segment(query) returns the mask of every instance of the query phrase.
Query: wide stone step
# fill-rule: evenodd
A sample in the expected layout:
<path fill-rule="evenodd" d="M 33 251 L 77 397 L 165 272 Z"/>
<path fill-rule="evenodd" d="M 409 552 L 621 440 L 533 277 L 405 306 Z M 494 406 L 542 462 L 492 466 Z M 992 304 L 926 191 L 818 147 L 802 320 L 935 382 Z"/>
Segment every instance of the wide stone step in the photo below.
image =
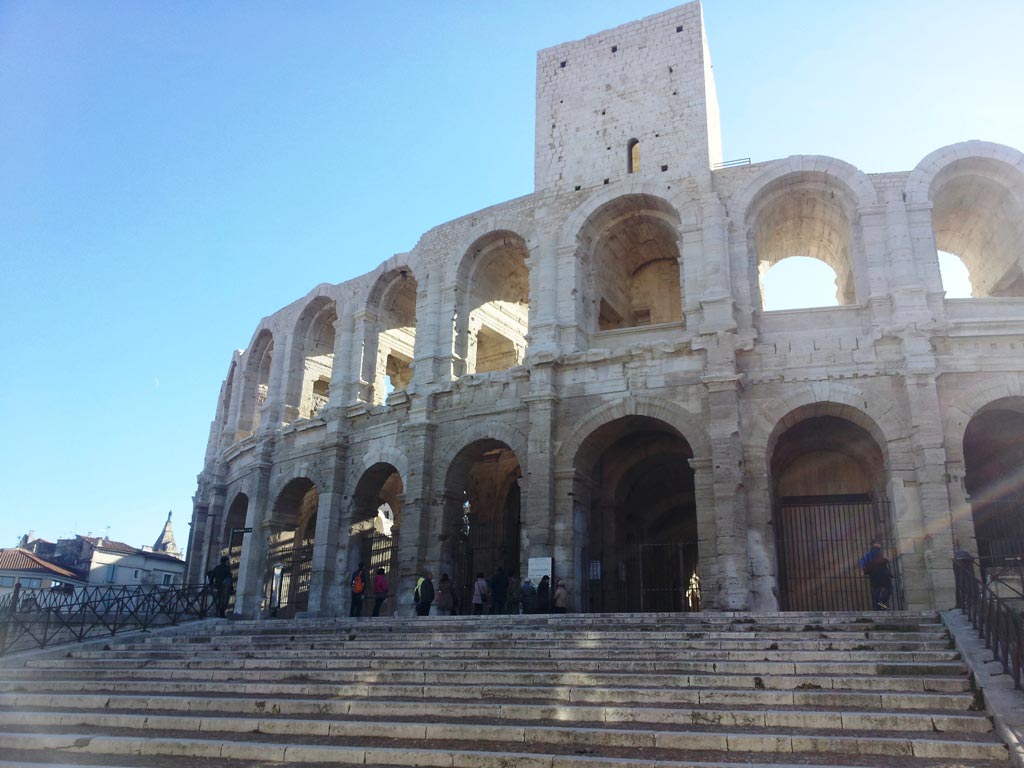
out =
<path fill-rule="evenodd" d="M 569 743 L 589 747 L 636 747 L 679 750 L 754 751 L 750 744 L 762 745 L 769 740 L 778 745 L 778 751 L 794 751 L 892 755 L 922 755 L 921 744 L 931 743 L 930 754 L 937 754 L 937 745 L 951 742 L 974 745 L 970 752 L 962 745 L 956 755 L 969 759 L 998 759 L 1007 755 L 1005 746 L 990 736 L 976 734 L 970 739 L 906 733 L 839 735 L 807 725 L 781 726 L 763 725 L 756 729 L 741 729 L 706 724 L 699 729 L 686 729 L 664 724 L 659 728 L 612 727 L 602 724 L 519 724 L 443 721 L 433 718 L 428 722 L 391 721 L 387 725 L 387 737 L 407 741 L 437 740 L 510 743 L 557 744 Z M 0 727 L 13 728 L 51 729 L 88 727 L 102 733 L 118 729 L 211 734 L 222 733 L 242 734 L 259 733 L 306 737 L 374 738 L 382 733 L 379 721 L 288 718 L 95 713 L 66 711 L 50 713 L 28 712 L 0 712 Z"/>
<path fill-rule="evenodd" d="M 430 709 L 433 716 L 489 718 L 504 721 L 529 721 L 542 720 L 578 722 L 740 726 L 745 727 L 807 727 L 843 730 L 881 730 L 988 733 L 992 730 L 992 721 L 981 712 L 853 711 L 816 708 L 766 709 L 760 707 L 744 709 L 734 704 L 728 708 L 679 706 L 661 707 L 648 705 L 618 706 L 492 702 L 475 702 L 469 712 L 462 703 L 431 702 Z M 163 711 L 221 715 L 236 714 L 265 716 L 271 709 L 280 716 L 307 715 L 396 719 L 421 717 L 424 709 L 423 702 L 398 700 L 342 698 L 316 699 L 282 698 L 268 704 L 266 700 L 232 697 L 155 696 L 90 694 L 58 695 L 25 693 L 21 694 L 0 694 L 0 708 L 11 711 L 62 709 L 143 712 Z"/>
<path fill-rule="evenodd" d="M 289 672 L 306 671 L 427 670 L 537 672 L 561 674 L 573 672 L 601 673 L 610 671 L 656 673 L 698 673 L 719 672 L 727 674 L 835 674 L 960 675 L 964 672 L 962 664 L 955 661 L 921 662 L 896 660 L 846 661 L 842 660 L 804 661 L 741 661 L 708 659 L 688 661 L 612 661 L 597 659 L 548 660 L 456 659 L 433 658 L 416 660 L 365 658 L 357 657 L 314 659 L 293 659 L 286 665 Z M 282 670 L 281 659 L 242 659 L 222 658 L 176 661 L 109 658 L 84 660 L 49 659 L 30 662 L 24 669 L 3 669 L 0 674 L 4 679 L 50 677 L 57 673 L 68 679 L 92 674 L 105 676 L 143 670 L 152 675 L 197 670 L 226 673 L 237 670 Z"/>
<path fill-rule="evenodd" d="M 344 686 L 344 695 L 363 697 L 383 696 L 418 700 L 453 699 L 471 701 L 491 699 L 546 700 L 578 703 L 715 704 L 761 704 L 767 706 L 839 706 L 874 709 L 946 709 L 967 710 L 975 703 L 971 692 L 928 692 L 921 686 L 916 690 L 882 691 L 825 688 L 815 681 L 804 688 L 782 689 L 759 688 L 752 679 L 748 688 L 731 689 L 719 686 L 702 688 L 617 687 L 494 685 L 430 685 L 353 684 Z M 337 685 L 299 681 L 288 683 L 262 683 L 198 681 L 182 683 L 172 682 L 105 681 L 100 685 L 90 681 L 55 681 L 31 683 L 32 690 L 63 694 L 99 690 L 112 693 L 177 694 L 192 693 L 214 695 L 242 694 L 255 697 L 295 696 L 300 697 L 319 696 L 326 697 L 342 693 Z M 17 692 L 25 690 L 27 681 L 0 681 L 0 692 Z"/>
<path fill-rule="evenodd" d="M 1008 755 L 1005 745 L 993 742 L 955 739 L 836 736 L 805 734 L 681 731 L 634 731 L 617 741 L 613 729 L 561 729 L 494 726 L 500 739 L 459 739 L 458 734 L 469 733 L 445 724 L 392 724 L 387 744 L 364 744 L 343 729 L 327 736 L 270 733 L 259 739 L 250 730 L 245 739 L 223 740 L 224 731 L 199 732 L 186 739 L 172 732 L 156 730 L 144 736 L 106 733 L 96 728 L 54 733 L 0 732 L 0 744 L 7 749 L 52 750 L 73 754 L 77 751 L 102 755 L 149 754 L 184 758 L 203 757 L 280 762 L 300 760 L 344 763 L 427 766 L 465 766 L 470 767 L 556 765 L 554 755 L 593 750 L 601 757 L 635 757 L 639 749 L 645 758 L 664 759 L 670 765 L 690 752 L 731 754 L 738 758 L 755 754 L 768 754 L 790 759 L 803 753 L 840 759 L 849 754 L 956 760 L 1005 761 Z"/>
<path fill-rule="evenodd" d="M 515 684 L 533 686 L 553 685 L 598 687 L 628 685 L 636 680 L 635 673 L 587 672 L 533 673 L 519 671 L 431 670 L 363 670 L 353 671 L 331 670 L 304 671 L 294 670 L 186 670 L 177 670 L 173 675 L 176 682 L 195 681 L 265 682 L 280 683 L 299 681 L 342 684 L 507 685 Z M 707 687 L 789 689 L 825 688 L 834 689 L 885 691 L 939 691 L 952 692 L 969 690 L 970 683 L 958 668 L 943 669 L 944 678 L 936 676 L 925 668 L 910 671 L 913 676 L 897 676 L 901 670 L 893 668 L 882 671 L 876 666 L 851 675 L 765 673 L 761 675 L 742 674 L 719 670 L 713 674 L 694 673 L 690 674 L 650 673 L 644 677 L 645 687 L 672 688 Z M 80 676 L 64 675 L 62 681 L 85 683 L 95 681 L 99 683 L 144 681 L 160 683 L 168 678 L 167 672 L 145 670 L 94 671 Z M 24 679 L 0 671 L 0 687 Z"/>
<path fill-rule="evenodd" d="M 882 654 L 859 650 L 845 651 L 812 650 L 806 651 L 754 650 L 723 650 L 717 653 L 707 650 L 687 650 L 657 649 L 644 651 L 616 649 L 596 651 L 549 648 L 535 650 L 507 649 L 475 649 L 458 654 L 461 658 L 535 660 L 612 659 L 622 661 L 639 658 L 651 660 L 673 660 L 716 659 L 746 661 L 803 661 L 883 659 L 887 661 L 945 661 L 955 659 L 956 654 L 951 651 L 904 654 Z M 309 648 L 294 648 L 278 651 L 225 651 L 210 647 L 193 655 L 183 652 L 134 653 L 118 657 L 145 661 L 183 661 L 195 658 L 210 658 L 220 655 L 232 658 L 274 659 L 285 665 L 291 660 L 306 659 L 310 657 L 404 659 L 425 655 L 452 655 L 447 647 L 440 645 L 414 653 L 405 648 L 374 648 L 362 650 L 342 649 L 328 652 Z M 69 658 L 102 660 L 108 657 L 102 650 L 69 654 Z"/>

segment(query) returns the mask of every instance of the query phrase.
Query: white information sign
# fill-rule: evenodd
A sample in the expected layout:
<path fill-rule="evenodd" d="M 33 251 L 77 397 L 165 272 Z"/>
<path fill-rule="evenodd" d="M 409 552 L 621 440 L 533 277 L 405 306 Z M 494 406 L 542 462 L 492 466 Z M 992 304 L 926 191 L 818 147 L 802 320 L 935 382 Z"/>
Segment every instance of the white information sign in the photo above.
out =
<path fill-rule="evenodd" d="M 527 576 L 535 587 L 538 584 L 543 576 L 547 576 L 552 579 L 552 558 L 548 557 L 531 557 L 528 561 L 528 572 Z"/>

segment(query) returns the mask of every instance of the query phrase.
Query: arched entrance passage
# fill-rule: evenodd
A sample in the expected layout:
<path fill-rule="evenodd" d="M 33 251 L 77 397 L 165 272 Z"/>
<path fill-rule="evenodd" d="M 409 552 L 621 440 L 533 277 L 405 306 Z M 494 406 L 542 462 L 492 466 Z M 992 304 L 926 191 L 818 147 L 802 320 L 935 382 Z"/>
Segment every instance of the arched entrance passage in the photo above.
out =
<path fill-rule="evenodd" d="M 352 500 L 352 510 L 349 534 L 349 552 L 350 576 L 360 562 L 365 564 L 369 578 L 364 594 L 363 615 L 370 615 L 374 605 L 373 574 L 383 568 L 391 593 L 382 605 L 380 615 L 392 615 L 397 605 L 395 593 L 400 580 L 398 568 L 398 541 L 404 495 L 404 488 L 401 476 L 394 466 L 384 462 L 375 464 L 365 471 L 358 482 Z"/>
<path fill-rule="evenodd" d="M 877 442 L 864 428 L 844 418 L 826 415 L 805 418 L 781 433 L 771 451 L 770 470 L 773 491 L 779 597 L 782 610 L 807 611 L 871 610 L 870 587 L 858 563 L 873 538 L 880 537 L 895 580 L 894 600 L 899 607 L 898 558 L 886 494 L 885 459 Z"/>
<path fill-rule="evenodd" d="M 488 579 L 501 567 L 508 574 L 520 575 L 520 490 L 518 482 L 522 474 L 518 457 L 507 445 L 497 440 L 485 439 L 473 442 L 458 453 L 448 470 L 445 483 L 446 507 L 446 534 L 443 541 L 442 562 L 452 564 L 452 577 L 462 613 L 471 613 L 472 586 L 476 573 L 483 573 Z"/>
<path fill-rule="evenodd" d="M 618 612 L 640 611 L 655 612 L 700 610 L 698 543 L 694 475 L 688 460 L 694 456 L 690 445 L 680 433 L 664 422 L 645 416 L 626 416 L 599 427 L 583 442 L 575 459 L 577 477 L 574 487 L 574 500 L 581 519 L 585 519 L 587 548 L 583 555 L 583 605 L 591 611 Z"/>
<path fill-rule="evenodd" d="M 298 478 L 289 482 L 277 497 L 271 514 L 268 556 L 264 581 L 268 609 L 271 616 L 290 618 L 308 609 L 309 592 L 319 493 L 313 482 L 307 478 Z"/>
<path fill-rule="evenodd" d="M 1024 555 L 1024 450 L 1024 399 L 1015 398 L 1001 400 L 983 407 L 969 422 L 964 434 L 965 484 L 971 505 L 979 556 L 984 566 L 1002 567 Z"/>

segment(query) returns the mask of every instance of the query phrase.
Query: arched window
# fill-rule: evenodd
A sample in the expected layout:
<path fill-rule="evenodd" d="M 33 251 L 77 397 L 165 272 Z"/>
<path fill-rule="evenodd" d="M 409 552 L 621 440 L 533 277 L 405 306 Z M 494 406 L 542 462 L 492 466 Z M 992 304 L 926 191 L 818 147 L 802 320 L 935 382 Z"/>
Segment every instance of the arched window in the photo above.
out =
<path fill-rule="evenodd" d="M 638 140 L 634 138 L 627 143 L 627 172 L 631 174 L 640 171 L 640 144 Z"/>

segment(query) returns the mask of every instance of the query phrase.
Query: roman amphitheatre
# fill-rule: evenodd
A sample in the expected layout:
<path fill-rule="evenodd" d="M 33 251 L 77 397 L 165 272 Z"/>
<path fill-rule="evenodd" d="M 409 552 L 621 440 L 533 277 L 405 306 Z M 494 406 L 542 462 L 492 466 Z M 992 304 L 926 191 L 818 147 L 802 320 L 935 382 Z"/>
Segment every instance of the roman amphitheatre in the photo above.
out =
<path fill-rule="evenodd" d="M 997 542 L 1024 540 L 1017 511 L 1024 440 L 1024 156 L 1018 149 L 976 140 L 935 148 L 910 169 L 869 175 L 839 158 L 805 155 L 738 165 L 723 161 L 715 84 L 699 4 L 695 3 L 540 52 L 537 57 L 534 193 L 434 226 L 413 247 L 349 282 L 321 285 L 257 322 L 245 348 L 229 356 L 195 498 L 189 547 L 189 580 L 195 584 L 226 553 L 238 574 L 234 614 L 251 619 L 348 615 L 350 575 L 359 562 L 384 570 L 391 584 L 386 614 L 411 615 L 413 583 L 424 570 L 449 574 L 464 597 L 476 572 L 528 574 L 532 563 L 565 580 L 574 612 L 833 611 L 871 608 L 857 559 L 871 537 L 880 536 L 896 571 L 898 607 L 920 610 L 952 606 L 954 550 L 985 554 Z M 763 276 L 792 256 L 819 260 L 835 274 L 835 306 L 771 311 L 763 305 Z M 957 255 L 969 272 L 973 296 L 946 298 L 936 254 Z"/>

